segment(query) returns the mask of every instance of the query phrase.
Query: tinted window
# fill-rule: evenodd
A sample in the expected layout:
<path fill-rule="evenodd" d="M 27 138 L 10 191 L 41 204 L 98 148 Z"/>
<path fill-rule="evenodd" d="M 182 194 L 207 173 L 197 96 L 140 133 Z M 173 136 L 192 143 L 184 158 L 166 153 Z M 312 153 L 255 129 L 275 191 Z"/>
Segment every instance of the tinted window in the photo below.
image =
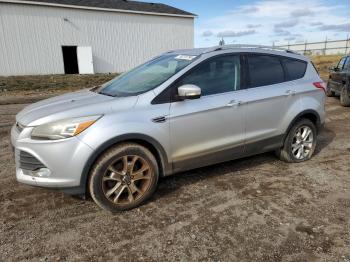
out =
<path fill-rule="evenodd" d="M 283 61 L 285 68 L 287 72 L 287 79 L 285 80 L 289 81 L 298 79 L 302 78 L 305 74 L 307 63 L 303 61 L 292 59 L 284 58 Z"/>
<path fill-rule="evenodd" d="M 248 58 L 248 64 L 250 80 L 250 87 L 255 87 L 275 84 L 280 83 L 284 81 L 284 72 L 279 58 L 275 56 L 263 55 L 249 55 Z"/>
<path fill-rule="evenodd" d="M 183 77 L 179 82 L 177 86 L 180 86 L 186 84 L 192 84 L 196 85 L 201 88 L 202 92 L 202 96 L 215 94 L 228 92 L 238 90 L 240 87 L 240 58 L 237 54 L 237 56 L 225 56 L 214 58 L 197 66 L 193 71 Z"/>
<path fill-rule="evenodd" d="M 338 68 L 341 70 L 343 69 L 345 63 L 346 57 L 345 57 L 341 59 L 338 64 L 337 67 Z"/>
<path fill-rule="evenodd" d="M 350 57 L 348 57 L 345 63 L 344 69 L 349 70 L 350 70 Z"/>

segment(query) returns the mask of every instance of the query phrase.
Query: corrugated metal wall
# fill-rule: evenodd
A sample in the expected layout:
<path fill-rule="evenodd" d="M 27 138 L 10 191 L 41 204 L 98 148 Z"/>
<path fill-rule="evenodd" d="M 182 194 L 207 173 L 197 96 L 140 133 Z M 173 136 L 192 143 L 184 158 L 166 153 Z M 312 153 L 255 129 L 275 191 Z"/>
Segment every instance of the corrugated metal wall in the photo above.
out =
<path fill-rule="evenodd" d="M 84 10 L 63 8 L 0 3 L 0 75 L 56 74 L 64 74 L 64 67 L 61 46 L 65 45 L 92 46 L 95 73 L 123 72 L 155 56 L 172 49 L 192 48 L 194 44 L 194 38 L 193 18 L 173 17 Z"/>

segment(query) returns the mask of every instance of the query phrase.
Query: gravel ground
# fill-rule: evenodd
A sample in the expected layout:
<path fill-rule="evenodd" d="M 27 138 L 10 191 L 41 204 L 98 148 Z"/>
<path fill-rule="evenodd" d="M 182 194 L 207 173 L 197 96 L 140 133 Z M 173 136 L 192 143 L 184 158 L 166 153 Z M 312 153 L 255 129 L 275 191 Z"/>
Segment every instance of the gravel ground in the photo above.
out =
<path fill-rule="evenodd" d="M 19 184 L 15 181 L 15 170 L 9 140 L 9 130 L 14 121 L 14 116 L 25 104 L 0 105 L 0 261 L 94 261 L 98 260 L 133 261 L 325 261 L 350 261 L 350 108 L 340 107 L 338 98 L 329 98 L 327 102 L 328 116 L 325 129 L 320 134 L 317 152 L 312 160 L 299 164 L 287 164 L 279 161 L 271 154 L 265 154 L 194 170 L 163 179 L 154 197 L 140 208 L 114 215 L 99 209 L 91 200 L 81 200 L 60 193 Z"/>

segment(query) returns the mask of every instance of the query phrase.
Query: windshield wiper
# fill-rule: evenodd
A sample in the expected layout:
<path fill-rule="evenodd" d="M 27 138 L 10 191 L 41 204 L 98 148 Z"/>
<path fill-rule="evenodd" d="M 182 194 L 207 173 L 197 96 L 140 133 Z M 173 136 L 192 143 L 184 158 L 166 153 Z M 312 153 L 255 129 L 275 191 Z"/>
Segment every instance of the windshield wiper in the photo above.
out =
<path fill-rule="evenodd" d="M 97 85 L 97 86 L 92 87 L 89 91 L 97 93 L 98 89 L 101 88 L 101 85 Z"/>
<path fill-rule="evenodd" d="M 117 96 L 107 93 L 105 93 L 101 91 L 102 92 L 98 92 L 98 94 L 104 95 L 112 97 L 116 97 Z"/>

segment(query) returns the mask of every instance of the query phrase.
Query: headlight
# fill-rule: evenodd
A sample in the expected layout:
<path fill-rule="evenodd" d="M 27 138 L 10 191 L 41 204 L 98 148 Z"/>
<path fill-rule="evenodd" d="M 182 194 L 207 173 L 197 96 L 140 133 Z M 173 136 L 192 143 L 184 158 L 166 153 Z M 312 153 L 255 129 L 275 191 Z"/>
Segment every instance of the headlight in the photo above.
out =
<path fill-rule="evenodd" d="M 34 128 L 31 134 L 32 138 L 37 139 L 46 139 L 55 140 L 69 138 L 75 136 L 79 134 L 95 123 L 102 116 L 90 116 L 86 117 L 75 118 L 62 120 L 61 120 L 38 126 Z"/>

